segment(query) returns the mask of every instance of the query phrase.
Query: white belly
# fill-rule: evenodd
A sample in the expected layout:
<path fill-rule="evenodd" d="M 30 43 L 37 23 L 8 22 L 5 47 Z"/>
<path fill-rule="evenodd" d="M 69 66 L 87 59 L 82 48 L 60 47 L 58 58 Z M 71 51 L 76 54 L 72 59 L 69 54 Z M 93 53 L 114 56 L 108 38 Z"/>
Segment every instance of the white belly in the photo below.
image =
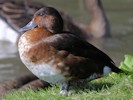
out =
<path fill-rule="evenodd" d="M 44 63 L 36 64 L 32 64 L 34 63 L 26 64 L 25 62 L 25 64 L 30 71 L 40 79 L 46 81 L 50 83 L 54 83 L 52 84 L 57 83 L 61 83 L 65 81 L 65 80 L 64 76 L 55 70 L 56 69 L 52 67 L 50 63 L 53 63 L 51 62 L 48 64 Z"/>

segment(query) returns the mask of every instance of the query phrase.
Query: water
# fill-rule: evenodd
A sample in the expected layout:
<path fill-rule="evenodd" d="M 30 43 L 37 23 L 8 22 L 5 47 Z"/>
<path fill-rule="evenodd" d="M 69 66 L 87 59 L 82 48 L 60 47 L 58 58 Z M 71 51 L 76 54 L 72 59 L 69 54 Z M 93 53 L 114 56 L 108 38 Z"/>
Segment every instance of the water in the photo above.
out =
<path fill-rule="evenodd" d="M 22 63 L 21 62 L 19 58 L 17 47 L 17 46 L 10 43 L 4 42 L 0 42 L 0 82 L 1 82 L 12 79 L 24 74 L 28 73 L 30 71 L 26 70 L 26 69 Z"/>
<path fill-rule="evenodd" d="M 124 59 L 124 55 L 126 54 L 130 54 L 133 55 L 133 45 L 132 47 L 133 39 L 133 12 L 132 14 L 133 8 L 133 0 L 103 0 L 103 3 L 111 25 L 111 31 L 113 38 L 111 39 L 101 40 L 97 40 L 91 41 L 92 43 L 105 52 L 116 62 L 117 66 L 119 66 L 121 60 L 122 61 Z M 29 73 L 29 72 L 25 66 L 20 61 L 17 49 L 17 45 L 14 45 L 10 43 L 6 42 L 1 42 L 0 40 L 0 82 L 3 82 L 7 80 L 13 79 L 24 74 Z M 45 0 L 46 4 L 53 5 L 62 10 L 66 12 L 70 15 L 76 20 L 80 22 L 84 23 L 88 22 L 89 18 L 88 14 L 87 13 L 84 9 L 83 5 L 82 0 L 55 0 L 57 1 L 49 0 Z"/>

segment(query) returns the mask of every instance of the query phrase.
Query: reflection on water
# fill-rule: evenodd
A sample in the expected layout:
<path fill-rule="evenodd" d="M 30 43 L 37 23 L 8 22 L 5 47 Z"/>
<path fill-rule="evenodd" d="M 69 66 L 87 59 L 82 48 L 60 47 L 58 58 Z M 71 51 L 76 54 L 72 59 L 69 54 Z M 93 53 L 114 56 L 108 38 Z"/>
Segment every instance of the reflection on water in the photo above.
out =
<path fill-rule="evenodd" d="M 104 51 L 115 61 L 118 66 L 120 62 L 120 61 L 124 59 L 124 54 L 129 54 L 133 55 L 133 45 L 132 47 L 133 39 L 133 15 L 132 10 L 133 12 L 133 5 L 132 7 L 133 1 L 133 0 L 103 0 L 104 5 L 109 19 L 110 20 L 112 35 L 113 33 L 113 39 L 98 40 L 94 40 L 90 42 L 95 45 L 99 48 Z M 17 46 L 6 42 L 1 42 L 0 40 L 0 82 L 6 81 L 7 80 L 12 79 L 19 76 L 29 72 L 26 67 L 22 64 L 19 58 L 17 50 Z M 86 23 L 89 18 L 87 12 L 84 10 L 83 5 L 84 4 L 72 3 L 78 1 L 76 0 L 57 0 L 55 1 L 51 0 L 47 0 L 46 3 L 49 4 L 56 6 L 58 6 L 57 8 L 65 11 L 75 18 L 75 20 L 77 20 L 81 22 Z M 81 0 L 78 0 L 79 3 L 82 3 Z M 77 9 L 76 11 L 74 10 Z"/>

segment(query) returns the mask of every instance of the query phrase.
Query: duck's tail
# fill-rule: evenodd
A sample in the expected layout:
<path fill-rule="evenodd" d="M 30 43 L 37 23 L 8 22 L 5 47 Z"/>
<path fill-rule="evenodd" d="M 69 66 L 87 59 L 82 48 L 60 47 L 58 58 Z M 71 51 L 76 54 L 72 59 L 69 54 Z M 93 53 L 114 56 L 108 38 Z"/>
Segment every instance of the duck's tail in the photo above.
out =
<path fill-rule="evenodd" d="M 115 66 L 112 68 L 112 70 L 113 72 L 118 73 L 124 73 L 124 71 L 119 68 Z"/>

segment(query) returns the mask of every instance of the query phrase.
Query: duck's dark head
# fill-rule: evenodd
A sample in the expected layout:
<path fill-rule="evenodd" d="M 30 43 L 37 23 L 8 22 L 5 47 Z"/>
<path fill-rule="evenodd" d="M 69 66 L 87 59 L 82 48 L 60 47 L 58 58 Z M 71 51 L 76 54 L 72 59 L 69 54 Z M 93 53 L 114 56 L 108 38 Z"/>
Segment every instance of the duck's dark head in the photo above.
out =
<path fill-rule="evenodd" d="M 63 28 L 63 21 L 61 16 L 57 10 L 51 7 L 44 7 L 42 8 L 35 13 L 31 22 L 30 21 L 27 25 L 20 29 L 20 31 L 26 31 L 36 27 L 42 28 L 46 28 L 47 29 L 51 32 L 53 33 L 57 33 L 62 32 Z"/>

